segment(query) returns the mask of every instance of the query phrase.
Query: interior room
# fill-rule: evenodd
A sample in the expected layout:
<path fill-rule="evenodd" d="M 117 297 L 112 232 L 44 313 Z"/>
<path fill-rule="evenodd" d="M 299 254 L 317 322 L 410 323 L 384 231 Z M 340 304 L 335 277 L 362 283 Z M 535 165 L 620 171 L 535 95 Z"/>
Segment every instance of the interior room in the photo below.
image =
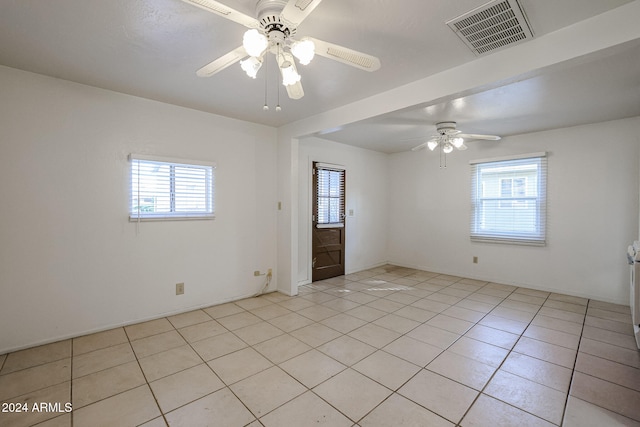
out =
<path fill-rule="evenodd" d="M 554 426 L 640 425 L 640 343 L 633 294 L 640 231 L 640 0 L 422 0 L 361 2 L 354 0 L 55 0 L 0 1 L 0 421 L 2 426 L 308 426 Z M 516 216 L 534 198 L 536 238 L 477 234 L 486 222 L 478 207 L 490 191 L 478 171 L 488 164 L 538 158 L 537 178 L 501 178 L 499 207 Z M 179 170 L 202 170 L 202 206 L 180 210 Z M 151 197 L 140 164 L 170 182 Z M 339 196 L 321 196 L 320 176 L 339 177 Z M 481 47 L 462 25 L 488 22 Z M 322 252 L 322 231 L 339 237 L 340 249 Z M 264 44 L 258 54 L 249 54 L 248 33 Z M 306 40 L 315 47 L 310 63 L 298 49 Z M 535 181 L 536 198 L 528 193 Z"/>

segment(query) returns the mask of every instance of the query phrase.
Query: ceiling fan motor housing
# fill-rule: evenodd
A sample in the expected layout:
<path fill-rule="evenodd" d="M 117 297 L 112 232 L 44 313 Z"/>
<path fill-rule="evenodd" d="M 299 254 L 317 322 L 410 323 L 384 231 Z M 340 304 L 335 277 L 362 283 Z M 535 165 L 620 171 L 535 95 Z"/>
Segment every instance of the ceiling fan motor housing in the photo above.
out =
<path fill-rule="evenodd" d="M 286 39 L 294 35 L 296 31 L 295 27 L 282 20 L 281 13 L 287 3 L 287 0 L 258 0 L 256 7 L 256 15 L 264 34 L 268 36 L 273 31 L 277 31 L 283 34 Z"/>
<path fill-rule="evenodd" d="M 455 122 L 449 121 L 451 122 L 442 122 L 436 123 L 436 127 L 437 131 L 440 135 L 451 135 L 459 133 L 460 132 L 456 130 L 456 122 Z"/>

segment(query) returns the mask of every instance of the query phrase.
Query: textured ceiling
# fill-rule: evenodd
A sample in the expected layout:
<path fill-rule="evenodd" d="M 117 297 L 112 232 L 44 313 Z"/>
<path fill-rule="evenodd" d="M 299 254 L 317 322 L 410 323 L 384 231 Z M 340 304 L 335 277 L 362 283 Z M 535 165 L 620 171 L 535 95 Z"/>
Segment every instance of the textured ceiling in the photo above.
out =
<path fill-rule="evenodd" d="M 236 64 L 209 78 L 198 78 L 195 73 L 197 69 L 240 45 L 245 27 L 178 0 L 0 0 L 0 64 L 15 68 L 244 120 L 277 127 L 319 114 L 475 60 L 475 56 L 444 22 L 484 4 L 487 0 L 324 0 L 298 28 L 298 37 L 308 35 L 377 56 L 383 62 L 380 70 L 369 73 L 318 56 L 307 66 L 298 66 L 306 94 L 300 101 L 289 100 L 284 89 L 277 81 L 277 71 L 273 59 L 265 81 L 265 66 L 255 80 L 248 78 Z M 380 137 L 372 149 L 389 152 L 405 149 L 413 142 L 404 140 L 432 130 L 418 122 L 430 125 L 449 115 L 444 113 L 464 101 L 466 108 L 456 110 L 458 121 L 467 125 L 466 132 L 513 133 L 531 131 L 521 116 L 536 111 L 536 99 L 561 92 L 565 98 L 582 94 L 576 85 L 573 93 L 563 79 L 573 79 L 571 72 L 561 70 L 557 73 L 463 97 L 442 100 L 440 105 L 420 105 L 413 109 L 379 117 L 324 136 L 337 141 L 358 144 L 352 133 L 369 135 L 376 131 Z M 630 2 L 625 0 L 520 0 L 536 36 L 542 36 Z M 615 81 L 629 82 L 638 72 L 638 61 L 624 55 L 615 58 L 616 70 L 632 70 L 610 78 L 601 89 L 594 73 L 608 73 L 606 61 L 595 61 L 579 80 L 591 93 L 579 102 L 589 102 L 619 88 Z M 255 0 L 219 0 L 223 4 L 254 17 Z M 513 113 L 512 127 L 496 118 L 512 111 L 509 105 L 528 96 L 527 110 Z M 279 95 L 283 111 L 262 111 L 266 87 L 269 106 L 275 107 Z M 547 110 L 548 120 L 553 121 L 555 112 Z M 637 58 L 637 48 L 631 52 Z"/>

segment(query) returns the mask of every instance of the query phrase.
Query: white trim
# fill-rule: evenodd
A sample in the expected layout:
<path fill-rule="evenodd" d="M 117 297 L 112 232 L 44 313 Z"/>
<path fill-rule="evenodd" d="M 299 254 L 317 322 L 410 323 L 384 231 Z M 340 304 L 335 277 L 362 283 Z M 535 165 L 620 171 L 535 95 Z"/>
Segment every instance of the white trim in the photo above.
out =
<path fill-rule="evenodd" d="M 470 241 L 474 242 L 485 243 L 508 244 L 520 245 L 527 246 L 537 246 L 541 247 L 546 246 L 546 240 L 542 239 L 533 239 L 529 240 L 520 238 L 516 238 L 512 239 L 508 238 L 503 238 L 491 236 L 471 236 Z"/>
<path fill-rule="evenodd" d="M 215 219 L 215 214 L 201 215 L 189 214 L 185 215 L 175 216 L 159 215 L 154 217 L 146 216 L 132 216 L 130 213 L 129 218 L 129 222 L 142 222 L 165 221 L 175 221 L 198 220 L 211 220 Z"/>
<path fill-rule="evenodd" d="M 316 162 L 315 164 L 317 169 L 318 168 L 327 169 L 339 171 L 346 171 L 346 167 L 342 165 L 340 165 L 325 163 Z"/>
<path fill-rule="evenodd" d="M 524 154 L 518 155 L 506 156 L 484 159 L 480 159 L 468 161 L 470 165 L 482 163 L 489 163 L 503 161 L 515 160 L 531 158 L 538 158 L 547 156 L 547 152 L 538 152 L 534 153 Z"/>
<path fill-rule="evenodd" d="M 324 223 L 320 224 L 318 224 L 317 223 L 316 228 L 326 229 L 331 228 L 344 228 L 344 223 Z"/>
<path fill-rule="evenodd" d="M 190 165 L 207 166 L 211 167 L 216 168 L 216 162 L 211 162 L 199 160 L 192 160 L 188 159 L 167 157 L 151 155 L 137 154 L 131 153 L 128 157 L 129 162 L 135 160 L 152 161 L 179 164 Z"/>

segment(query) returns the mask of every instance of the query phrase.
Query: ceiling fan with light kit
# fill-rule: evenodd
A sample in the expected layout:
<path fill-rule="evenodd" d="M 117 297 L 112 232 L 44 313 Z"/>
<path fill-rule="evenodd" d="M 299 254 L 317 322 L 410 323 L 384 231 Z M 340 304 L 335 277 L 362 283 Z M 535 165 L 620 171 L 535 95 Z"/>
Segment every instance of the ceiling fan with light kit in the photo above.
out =
<path fill-rule="evenodd" d="M 441 156 L 444 154 L 445 163 L 443 163 L 446 168 L 446 155 L 452 153 L 456 149 L 462 151 L 468 149 L 464 141 L 481 140 L 487 140 L 496 141 L 502 138 L 496 135 L 470 134 L 463 133 L 456 129 L 456 122 L 450 121 L 436 123 L 436 127 L 437 135 L 432 135 L 429 140 L 417 146 L 412 148 L 412 151 L 417 151 L 426 147 L 433 151 L 439 147 Z M 441 164 L 442 167 L 442 159 Z"/>
<path fill-rule="evenodd" d="M 245 26 L 249 29 L 244 33 L 242 45 L 197 70 L 197 75 L 201 77 L 209 77 L 238 62 L 249 77 L 255 78 L 270 52 L 274 55 L 289 97 L 294 100 L 302 98 L 304 94 L 300 74 L 298 74 L 294 58 L 302 65 L 308 65 L 315 54 L 370 72 L 380 68 L 380 60 L 376 57 L 338 45 L 310 37 L 294 38 L 298 27 L 323 0 L 258 0 L 256 6 L 256 19 L 214 0 L 181 0 L 187 3 L 193 5 Z M 264 110 L 269 109 L 265 103 Z"/>

